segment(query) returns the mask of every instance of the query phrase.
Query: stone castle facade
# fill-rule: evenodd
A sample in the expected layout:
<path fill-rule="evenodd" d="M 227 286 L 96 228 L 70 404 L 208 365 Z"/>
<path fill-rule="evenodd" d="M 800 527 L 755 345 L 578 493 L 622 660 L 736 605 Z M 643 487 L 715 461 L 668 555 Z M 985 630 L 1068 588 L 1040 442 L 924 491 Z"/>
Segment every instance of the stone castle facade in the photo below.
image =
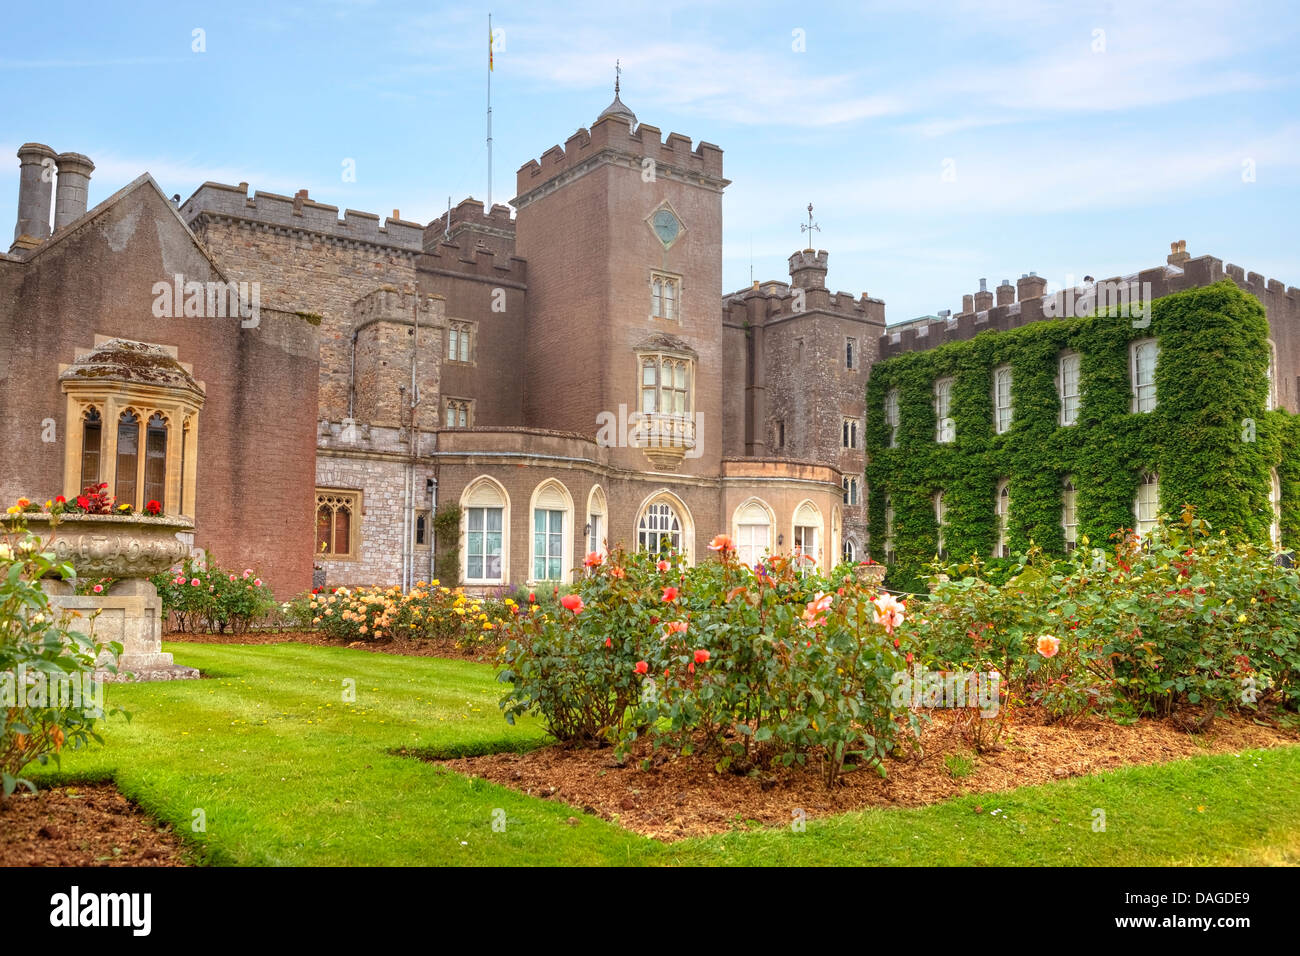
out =
<path fill-rule="evenodd" d="M 593 123 L 519 168 L 511 206 L 465 201 L 427 225 L 317 203 L 303 190 L 292 198 L 209 181 L 183 201 L 168 201 L 148 174 L 87 212 L 90 160 L 29 143 L 19 151 L 23 174 L 14 247 L 0 258 L 0 415 L 0 455 L 19 466 L 0 476 L 0 495 L 75 493 L 86 476 L 143 475 L 127 493 L 144 494 L 150 449 L 174 465 L 167 507 L 195 517 L 195 541 L 227 563 L 256 564 L 284 595 L 318 584 L 410 584 L 436 576 L 434 555 L 454 549 L 459 582 L 479 590 L 570 581 L 587 553 L 614 547 L 674 548 L 699 561 L 715 533 L 730 533 L 747 559 L 799 550 L 820 568 L 868 556 L 864 443 L 865 387 L 872 364 L 891 353 L 1031 318 L 1032 281 L 1016 302 L 981 292 L 957 319 L 887 331 L 882 300 L 829 291 L 825 251 L 795 251 L 788 278 L 721 295 L 723 150 L 639 122 L 617 96 Z M 146 397 L 120 398 L 72 401 L 58 371 L 121 339 L 160 346 L 180 364 L 205 395 L 201 412 L 133 439 L 121 409 L 153 422 Z M 257 289 L 256 315 L 196 311 L 158 316 L 158 283 Z M 1294 411 L 1298 344 L 1290 326 L 1276 338 L 1290 379 L 1281 401 Z M 1267 286 L 1269 314 L 1294 318 L 1299 292 Z M 49 230 L 49 165 L 59 171 L 55 230 Z M 458 528 L 436 536 L 434 514 L 459 510 Z M 53 418 L 59 427 L 49 449 L 35 443 L 39 423 Z M 1223 266 L 1206 257 L 1193 261 L 1210 282 Z"/>

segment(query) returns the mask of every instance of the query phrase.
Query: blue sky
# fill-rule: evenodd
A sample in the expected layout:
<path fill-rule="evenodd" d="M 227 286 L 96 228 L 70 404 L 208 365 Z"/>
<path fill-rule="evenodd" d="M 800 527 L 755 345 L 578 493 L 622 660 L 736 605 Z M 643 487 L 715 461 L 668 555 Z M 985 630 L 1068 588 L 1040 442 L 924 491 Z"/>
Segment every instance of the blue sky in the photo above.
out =
<path fill-rule="evenodd" d="M 1170 240 L 1186 239 L 1191 255 L 1209 254 L 1300 286 L 1300 96 L 1300 5 L 1289 3 L 1048 2 L 1012 0 L 826 5 L 739 3 L 494 3 L 490 6 L 363 0 L 15 4 L 10 0 L 0 38 L 0 157 L 0 224 L 15 222 L 18 145 L 31 139 L 94 159 L 92 205 L 148 169 L 167 192 L 186 196 L 208 179 L 290 194 L 301 187 L 322 202 L 425 222 L 465 195 L 486 198 L 485 106 L 487 11 L 503 34 L 493 79 L 496 202 L 512 198 L 515 169 L 590 123 L 611 98 L 614 60 L 623 61 L 623 98 L 643 122 L 724 148 L 724 288 L 731 292 L 757 279 L 785 278 L 809 201 L 821 228 L 815 244 L 830 251 L 830 287 L 884 298 L 890 323 L 959 306 L 962 293 L 1034 270 L 1058 288 L 1067 277 L 1118 275 L 1164 262 Z M 355 160 L 356 182 L 343 181 L 344 160 Z M 193 52 L 195 29 L 202 29 L 206 52 Z"/>

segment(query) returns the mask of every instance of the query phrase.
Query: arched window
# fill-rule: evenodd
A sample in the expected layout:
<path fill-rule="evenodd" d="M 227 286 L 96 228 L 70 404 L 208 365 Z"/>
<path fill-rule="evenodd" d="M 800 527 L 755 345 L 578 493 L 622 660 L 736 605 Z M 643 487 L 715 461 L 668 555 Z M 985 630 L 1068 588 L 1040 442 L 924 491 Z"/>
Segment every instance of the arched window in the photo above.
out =
<path fill-rule="evenodd" d="M 346 560 L 357 558 L 359 521 L 355 520 L 359 514 L 360 492 L 320 488 L 317 493 L 317 515 L 316 552 L 331 559 Z"/>
<path fill-rule="evenodd" d="M 945 537 L 946 517 L 946 505 L 943 490 L 934 493 L 932 500 L 937 531 L 936 538 L 936 552 L 940 558 L 946 557 Z"/>
<path fill-rule="evenodd" d="M 853 540 L 846 538 L 843 543 L 842 557 L 844 561 L 852 562 L 856 560 L 857 547 Z"/>
<path fill-rule="evenodd" d="M 900 421 L 899 406 L 899 389 L 892 388 L 886 393 L 885 404 L 885 419 L 889 432 L 888 447 L 893 448 L 897 447 Z"/>
<path fill-rule="evenodd" d="M 164 512 L 169 504 L 166 500 L 168 421 L 161 413 L 155 412 L 148 420 L 146 431 L 143 505 L 147 507 L 151 501 L 157 501 Z"/>
<path fill-rule="evenodd" d="M 463 579 L 467 584 L 503 584 L 507 577 L 507 555 L 508 501 L 502 488 L 492 479 L 480 478 L 467 487 L 461 500 L 463 532 L 465 536 Z"/>
<path fill-rule="evenodd" d="M 115 495 L 116 501 L 134 505 L 136 499 L 137 473 L 139 462 L 140 420 L 138 415 L 130 409 L 121 412 L 118 420 Z"/>
<path fill-rule="evenodd" d="M 951 417 L 951 397 L 952 379 L 947 378 L 936 381 L 934 388 L 935 438 L 936 443 L 949 443 L 955 441 L 955 425 Z"/>
<path fill-rule="evenodd" d="M 588 539 L 587 548 L 588 552 L 604 553 L 607 548 L 607 509 L 606 500 L 603 490 L 598 486 L 594 486 L 589 495 L 587 511 L 588 517 L 586 529 Z"/>
<path fill-rule="evenodd" d="M 736 531 L 736 544 L 739 560 L 750 567 L 757 565 L 771 549 L 772 528 L 770 512 L 759 502 L 752 499 L 737 509 L 734 520 Z"/>
<path fill-rule="evenodd" d="M 1009 538 L 1009 518 L 1010 502 L 1009 481 L 1003 480 L 998 486 L 996 503 L 997 533 L 996 556 L 1004 558 L 1010 557 Z"/>
<path fill-rule="evenodd" d="M 681 551 L 683 543 L 682 523 L 675 509 L 668 502 L 658 501 L 647 506 L 639 519 L 637 532 L 638 548 L 653 554 L 666 556 L 670 553 Z"/>
<path fill-rule="evenodd" d="M 1011 426 L 1013 414 L 1012 399 L 1012 373 L 1009 366 L 1003 366 L 994 370 L 993 379 L 994 423 L 996 434 L 1004 434 Z"/>
<path fill-rule="evenodd" d="M 1062 503 L 1062 524 L 1065 548 L 1067 552 L 1074 551 L 1078 543 L 1077 498 L 1077 491 L 1072 477 L 1066 477 L 1063 484 Z"/>
<path fill-rule="evenodd" d="M 1281 528 L 1281 486 L 1278 471 L 1274 468 L 1270 472 L 1270 510 L 1271 514 L 1270 539 L 1274 551 L 1282 551 Z"/>
<path fill-rule="evenodd" d="M 1060 408 L 1059 425 L 1070 426 L 1077 424 L 1080 405 L 1080 356 L 1073 352 L 1067 352 L 1060 355 L 1058 374 L 1058 393 Z"/>
<path fill-rule="evenodd" d="M 1135 517 L 1135 529 L 1139 535 L 1145 536 L 1156 525 L 1159 511 L 1159 482 L 1157 473 L 1153 471 L 1144 471 L 1141 476 L 1134 507 Z"/>
<path fill-rule="evenodd" d="M 80 489 L 99 484 L 101 471 L 101 453 L 103 425 L 100 413 L 97 408 L 91 406 L 86 408 L 82 418 L 82 443 Z"/>
<path fill-rule="evenodd" d="M 535 489 L 531 505 L 532 517 L 532 560 L 530 581 L 567 581 L 571 563 L 567 558 L 572 552 L 572 502 L 566 488 L 556 480 L 546 480 Z"/>
<path fill-rule="evenodd" d="M 821 513 L 809 500 L 799 505 L 794 514 L 792 532 L 792 542 L 795 554 L 803 557 L 797 564 L 801 573 L 815 573 L 820 564 L 822 553 L 822 542 L 824 531 Z"/>
<path fill-rule="evenodd" d="M 1131 352 L 1132 412 L 1145 413 L 1155 410 L 1157 402 L 1155 373 L 1158 361 L 1158 347 L 1155 339 L 1146 339 L 1133 343 Z"/>

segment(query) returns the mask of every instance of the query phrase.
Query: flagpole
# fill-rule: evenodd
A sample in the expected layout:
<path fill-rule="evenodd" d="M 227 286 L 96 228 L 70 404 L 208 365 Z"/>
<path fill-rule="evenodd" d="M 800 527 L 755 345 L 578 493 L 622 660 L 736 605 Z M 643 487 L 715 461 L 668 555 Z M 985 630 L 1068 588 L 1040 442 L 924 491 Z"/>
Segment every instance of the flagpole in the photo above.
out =
<path fill-rule="evenodd" d="M 487 204 L 486 211 L 490 214 L 492 207 L 492 118 L 491 95 L 491 77 L 493 70 L 493 37 L 491 21 L 491 16 L 489 12 L 489 74 L 487 84 L 487 148 L 488 170 Z"/>

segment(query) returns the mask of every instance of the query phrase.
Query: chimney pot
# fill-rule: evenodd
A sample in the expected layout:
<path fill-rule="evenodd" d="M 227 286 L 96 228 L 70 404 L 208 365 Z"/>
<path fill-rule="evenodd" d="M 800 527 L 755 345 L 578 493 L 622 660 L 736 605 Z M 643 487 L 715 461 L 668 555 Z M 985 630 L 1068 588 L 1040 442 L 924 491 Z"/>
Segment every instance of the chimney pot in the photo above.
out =
<path fill-rule="evenodd" d="M 980 278 L 979 283 L 979 291 L 983 292 L 987 291 L 986 278 Z"/>
<path fill-rule="evenodd" d="M 54 164 L 57 155 L 54 150 L 44 144 L 26 143 L 17 150 L 20 167 L 18 209 L 14 237 L 15 241 L 23 234 L 37 240 L 43 240 L 49 237 Z"/>
<path fill-rule="evenodd" d="M 88 206 L 88 188 L 91 175 L 95 167 L 92 161 L 85 155 L 73 152 L 59 154 L 56 158 L 57 176 L 54 229 L 57 230 L 81 217 L 85 213 Z"/>

